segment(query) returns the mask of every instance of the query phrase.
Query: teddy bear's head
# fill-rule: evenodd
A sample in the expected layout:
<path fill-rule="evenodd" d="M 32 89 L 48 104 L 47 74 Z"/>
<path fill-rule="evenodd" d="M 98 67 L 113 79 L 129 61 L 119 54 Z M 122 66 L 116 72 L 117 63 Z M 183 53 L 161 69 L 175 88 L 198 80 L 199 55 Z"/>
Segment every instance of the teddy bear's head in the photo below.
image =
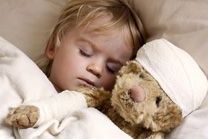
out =
<path fill-rule="evenodd" d="M 112 94 L 112 104 L 116 111 L 128 122 L 135 126 L 140 126 L 144 128 L 149 129 L 154 132 L 156 131 L 166 132 L 180 124 L 181 120 L 193 111 L 197 109 L 201 104 L 206 95 L 208 88 L 208 82 L 206 76 L 192 57 L 186 52 L 164 39 L 159 39 L 147 43 L 138 50 L 135 60 L 128 62 L 126 66 L 122 67 L 117 78 Z"/>
<path fill-rule="evenodd" d="M 170 99 L 157 82 L 138 62 L 134 61 L 129 61 L 126 66 L 122 67 L 117 77 L 117 81 L 112 94 L 112 105 L 116 110 L 126 121 L 131 123 L 134 127 L 136 125 L 140 125 L 144 127 L 153 131 L 161 131 L 165 132 L 177 126 L 181 122 L 182 118 L 182 113 L 180 108 Z"/>

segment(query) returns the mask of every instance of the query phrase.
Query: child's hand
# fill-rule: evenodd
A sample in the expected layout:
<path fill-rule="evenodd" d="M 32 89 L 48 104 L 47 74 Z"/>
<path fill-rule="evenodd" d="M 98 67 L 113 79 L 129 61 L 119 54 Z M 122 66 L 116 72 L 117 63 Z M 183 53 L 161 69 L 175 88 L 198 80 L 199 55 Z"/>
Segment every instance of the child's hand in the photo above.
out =
<path fill-rule="evenodd" d="M 37 107 L 30 105 L 23 105 L 21 106 L 16 108 L 12 108 L 7 116 L 5 120 L 6 124 L 7 124 L 14 127 L 19 128 L 26 128 L 33 127 L 38 120 L 39 116 L 39 109 Z"/>

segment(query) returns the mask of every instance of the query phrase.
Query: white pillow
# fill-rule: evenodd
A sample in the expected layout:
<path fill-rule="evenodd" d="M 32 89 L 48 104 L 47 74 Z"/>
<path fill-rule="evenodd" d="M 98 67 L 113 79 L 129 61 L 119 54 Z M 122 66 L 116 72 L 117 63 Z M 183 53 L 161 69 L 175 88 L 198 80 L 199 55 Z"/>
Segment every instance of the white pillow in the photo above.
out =
<path fill-rule="evenodd" d="M 61 10 L 65 5 L 68 0 L 0 0 L 0 36 L 1 36 L 19 48 L 23 51 L 31 58 L 36 61 L 43 54 L 47 39 L 52 28 L 58 17 Z"/>
<path fill-rule="evenodd" d="M 165 38 L 177 46 L 183 49 L 193 56 L 200 65 L 205 71 L 208 75 L 208 38 L 207 40 L 208 34 L 208 5 L 207 0 L 202 0 L 198 1 L 194 0 L 140 0 L 134 0 L 138 15 L 140 16 L 145 28 L 147 32 L 147 37 L 148 41 L 157 38 L 161 38 L 161 37 Z"/>

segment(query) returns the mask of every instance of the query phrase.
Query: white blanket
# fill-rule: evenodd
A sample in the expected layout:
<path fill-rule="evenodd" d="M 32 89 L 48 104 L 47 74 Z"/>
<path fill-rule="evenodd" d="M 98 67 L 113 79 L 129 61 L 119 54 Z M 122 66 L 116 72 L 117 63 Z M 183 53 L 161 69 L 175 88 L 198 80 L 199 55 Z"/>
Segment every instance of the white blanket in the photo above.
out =
<path fill-rule="evenodd" d="M 51 120 L 45 123 L 38 128 L 38 130 L 34 128 L 26 129 L 27 130 L 22 129 L 18 131 L 18 137 L 19 135 L 21 139 L 38 139 L 36 138 L 43 139 L 132 139 L 131 137 L 126 134 L 122 131 L 116 126 L 104 115 L 97 110 L 93 108 L 86 108 L 73 113 L 69 115 L 63 120 L 61 124 L 56 120 Z"/>
<path fill-rule="evenodd" d="M 80 93 L 73 91 L 65 91 L 58 94 L 53 86 L 43 72 L 23 53 L 18 49 L 0 37 L 0 112 L 0 139 L 14 139 L 12 138 L 20 139 L 67 139 L 105 139 L 109 138 L 116 139 L 130 139 L 130 137 L 122 131 L 115 125 L 104 115 L 95 109 L 91 108 L 87 108 L 86 102 L 84 98 Z M 9 107 L 16 107 L 22 104 L 32 104 L 38 106 L 40 110 L 40 119 L 36 124 L 36 128 L 24 129 L 12 129 L 4 124 L 3 119 L 8 115 Z"/>

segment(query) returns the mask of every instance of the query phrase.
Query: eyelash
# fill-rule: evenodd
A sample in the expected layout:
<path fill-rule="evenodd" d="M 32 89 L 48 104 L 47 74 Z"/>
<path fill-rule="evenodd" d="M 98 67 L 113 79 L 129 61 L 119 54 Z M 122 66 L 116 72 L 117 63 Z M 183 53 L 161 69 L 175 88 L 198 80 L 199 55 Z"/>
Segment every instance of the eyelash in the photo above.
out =
<path fill-rule="evenodd" d="M 117 72 L 113 70 L 107 66 L 106 67 L 109 73 L 110 71 L 111 74 L 115 74 Z"/>
<path fill-rule="evenodd" d="M 79 49 L 79 53 L 83 56 L 88 57 L 92 56 L 81 49 Z"/>

